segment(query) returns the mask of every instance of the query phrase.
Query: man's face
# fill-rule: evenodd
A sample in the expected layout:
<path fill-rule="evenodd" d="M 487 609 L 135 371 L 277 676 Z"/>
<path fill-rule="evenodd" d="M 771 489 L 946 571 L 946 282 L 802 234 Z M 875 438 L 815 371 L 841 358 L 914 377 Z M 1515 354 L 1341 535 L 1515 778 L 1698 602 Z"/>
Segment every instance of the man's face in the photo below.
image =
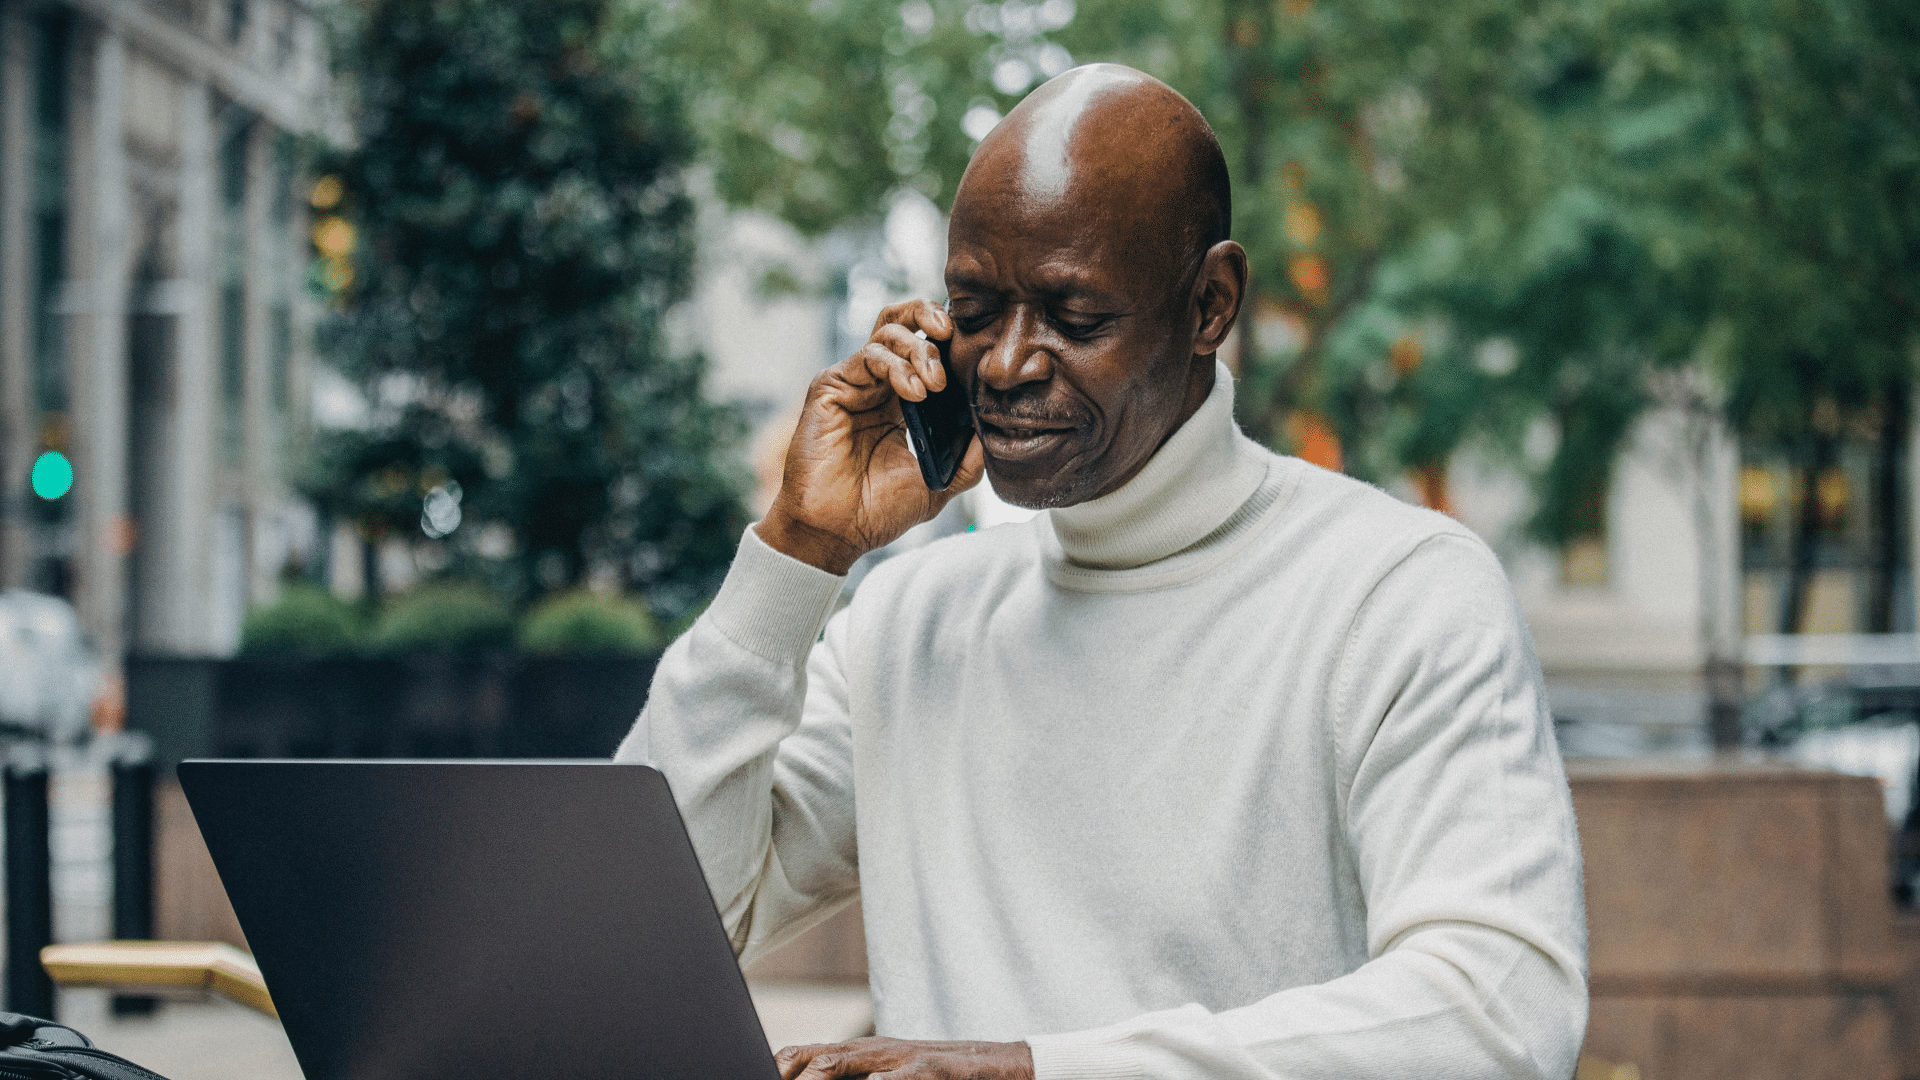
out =
<path fill-rule="evenodd" d="M 955 333 L 948 354 L 954 372 L 970 395 L 991 481 L 1002 499 L 1031 508 L 1073 505 L 1108 493 L 1132 478 L 1188 414 L 1199 367 L 1192 350 L 1195 327 L 1182 243 L 1163 218 L 1139 213 L 1136 199 L 1079 191 L 1043 198 L 1022 186 L 1016 169 L 971 176 L 954 203 L 946 276 Z"/>

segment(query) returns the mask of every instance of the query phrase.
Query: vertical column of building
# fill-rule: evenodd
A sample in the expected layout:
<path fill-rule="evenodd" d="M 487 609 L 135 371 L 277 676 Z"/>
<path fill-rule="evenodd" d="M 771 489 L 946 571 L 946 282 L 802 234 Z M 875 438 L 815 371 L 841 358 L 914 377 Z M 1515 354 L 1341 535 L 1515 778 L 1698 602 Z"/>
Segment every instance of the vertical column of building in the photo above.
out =
<path fill-rule="evenodd" d="M 162 518 L 168 531 L 165 614 L 156 622 L 165 629 L 164 639 L 154 644 L 184 653 L 203 653 L 212 647 L 208 639 L 211 527 L 215 506 L 214 478 L 217 429 L 214 320 L 216 311 L 214 232 L 216 189 L 212 91 L 204 78 L 194 77 L 181 92 L 178 219 L 179 271 L 182 290 L 173 376 L 176 401 L 174 454 L 163 466 L 171 473 L 167 487 L 173 502 Z"/>
<path fill-rule="evenodd" d="M 133 543 L 127 513 L 127 345 L 126 332 L 133 250 L 124 119 L 125 43 L 110 26 L 101 26 L 91 34 L 90 82 L 84 125 L 87 136 L 78 189 L 86 208 L 73 231 L 82 259 L 75 261 L 76 280 L 69 292 L 69 363 L 72 374 L 71 408 L 78 516 L 75 535 L 80 616 L 110 667 L 120 663 L 125 635 L 126 557 Z"/>
<path fill-rule="evenodd" d="M 17 587 L 27 584 L 30 554 L 27 528 L 22 516 L 30 496 L 27 479 L 36 439 L 32 405 L 32 235 L 34 50 L 32 27 L 19 2 L 0 3 L 0 586 Z"/>

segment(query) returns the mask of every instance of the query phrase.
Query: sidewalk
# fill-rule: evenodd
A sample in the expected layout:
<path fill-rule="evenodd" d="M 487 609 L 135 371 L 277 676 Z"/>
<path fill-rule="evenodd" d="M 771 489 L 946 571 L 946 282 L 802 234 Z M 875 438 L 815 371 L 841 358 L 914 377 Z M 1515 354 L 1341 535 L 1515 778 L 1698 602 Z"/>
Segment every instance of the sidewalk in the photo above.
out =
<path fill-rule="evenodd" d="M 98 1045 L 174 1080 L 303 1080 L 294 1056 L 277 1021 L 220 999 L 166 1001 L 152 1017 L 113 1017 L 108 1013 L 106 992 L 95 990 L 62 990 L 59 1003 L 60 1020 L 86 1033 Z M 771 1048 L 806 1042 L 836 1041 L 865 1033 L 871 1023 L 871 1002 L 864 987 L 771 983 L 751 986 Z"/>

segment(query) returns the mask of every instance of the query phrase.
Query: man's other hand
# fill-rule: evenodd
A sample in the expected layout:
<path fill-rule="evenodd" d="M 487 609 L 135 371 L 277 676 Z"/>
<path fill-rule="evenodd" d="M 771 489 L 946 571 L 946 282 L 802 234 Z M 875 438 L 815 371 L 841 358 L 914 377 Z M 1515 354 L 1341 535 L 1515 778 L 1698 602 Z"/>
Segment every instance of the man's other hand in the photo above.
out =
<path fill-rule="evenodd" d="M 886 1038 L 864 1038 L 836 1044 L 817 1044 L 787 1047 L 775 1056 L 783 1080 L 829 1080 L 833 1078 L 873 1077 L 888 1080 L 1033 1080 L 1033 1058 L 1026 1043 L 908 1041 Z"/>
<path fill-rule="evenodd" d="M 770 511 L 757 527 L 761 539 L 777 550 L 832 573 L 844 574 L 859 556 L 892 542 L 908 529 L 935 516 L 955 495 L 977 483 L 984 471 L 984 455 L 975 437 L 952 484 L 941 493 L 928 490 L 908 446 L 899 399 L 919 401 L 947 383 L 935 342 L 952 339 L 953 323 L 944 308 L 923 299 L 884 308 L 868 342 L 860 351 L 823 372 L 813 382 L 786 457 L 781 488 Z"/>

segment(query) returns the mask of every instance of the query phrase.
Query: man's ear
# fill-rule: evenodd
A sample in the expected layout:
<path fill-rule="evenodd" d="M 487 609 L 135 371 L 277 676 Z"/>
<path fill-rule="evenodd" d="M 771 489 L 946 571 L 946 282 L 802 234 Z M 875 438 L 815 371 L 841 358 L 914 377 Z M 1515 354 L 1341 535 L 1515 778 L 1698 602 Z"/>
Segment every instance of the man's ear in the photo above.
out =
<path fill-rule="evenodd" d="M 1192 351 L 1196 355 L 1212 355 L 1221 347 L 1237 319 L 1245 296 L 1249 273 L 1246 253 L 1239 243 L 1229 240 L 1214 244 L 1206 253 L 1195 284 L 1194 301 L 1198 316 Z"/>

